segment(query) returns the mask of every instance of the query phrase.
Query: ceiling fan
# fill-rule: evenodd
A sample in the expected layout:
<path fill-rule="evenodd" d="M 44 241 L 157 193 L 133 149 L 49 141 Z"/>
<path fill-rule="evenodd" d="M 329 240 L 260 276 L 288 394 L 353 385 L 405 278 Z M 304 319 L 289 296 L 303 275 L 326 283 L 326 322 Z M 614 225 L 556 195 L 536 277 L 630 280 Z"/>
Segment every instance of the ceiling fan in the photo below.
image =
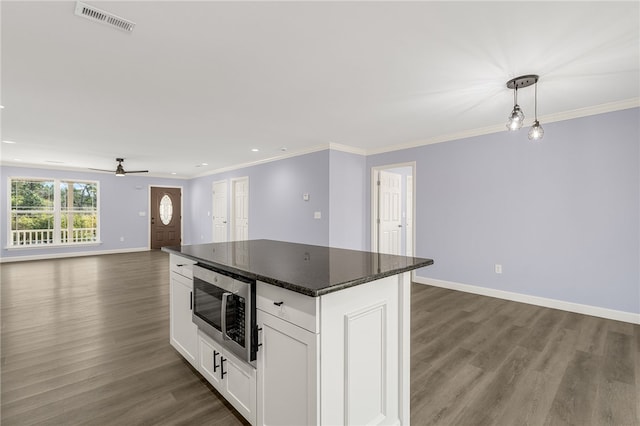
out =
<path fill-rule="evenodd" d="M 122 165 L 124 158 L 115 158 L 118 163 L 115 173 L 116 176 L 125 176 L 126 174 L 133 173 L 148 173 L 148 170 L 126 171 L 124 169 Z M 113 170 L 109 170 L 101 169 L 90 168 L 90 170 L 100 171 L 107 172 L 114 172 Z"/>

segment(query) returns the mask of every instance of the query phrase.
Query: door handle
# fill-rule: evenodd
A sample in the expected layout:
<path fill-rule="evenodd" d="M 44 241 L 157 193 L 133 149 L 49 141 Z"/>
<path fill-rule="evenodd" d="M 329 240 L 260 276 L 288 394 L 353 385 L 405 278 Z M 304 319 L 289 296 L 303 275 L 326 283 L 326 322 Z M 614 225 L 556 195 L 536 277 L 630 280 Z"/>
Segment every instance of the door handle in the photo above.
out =
<path fill-rule="evenodd" d="M 213 372 L 215 373 L 220 366 L 221 365 L 217 365 L 217 357 L 220 353 L 218 351 L 214 350 L 213 355 Z"/>
<path fill-rule="evenodd" d="M 227 339 L 226 318 L 226 309 L 227 305 L 228 297 L 232 295 L 233 294 L 229 292 L 225 292 L 222 296 L 221 322 L 221 328 L 222 336 L 223 340 Z"/>
<path fill-rule="evenodd" d="M 190 295 L 190 308 L 188 309 L 193 310 L 193 293 L 191 290 Z"/>

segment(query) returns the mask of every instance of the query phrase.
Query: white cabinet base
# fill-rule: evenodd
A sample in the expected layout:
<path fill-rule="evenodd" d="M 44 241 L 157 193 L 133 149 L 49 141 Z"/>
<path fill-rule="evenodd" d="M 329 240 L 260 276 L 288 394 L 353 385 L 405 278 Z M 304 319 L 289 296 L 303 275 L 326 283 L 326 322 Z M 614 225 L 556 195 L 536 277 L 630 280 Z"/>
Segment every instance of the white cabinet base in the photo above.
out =
<path fill-rule="evenodd" d="M 258 352 L 257 372 L 258 376 L 258 425 L 409 425 L 410 313 L 410 273 L 404 273 L 320 296 L 317 301 L 316 321 L 309 321 L 303 314 L 298 325 L 286 319 L 294 320 L 299 307 L 280 304 L 282 300 L 291 300 L 277 293 L 288 291 L 259 282 L 257 296 L 262 298 L 257 315 L 261 346 Z M 281 311 L 291 313 L 277 316 Z M 261 310 L 261 306 L 267 307 L 268 311 Z M 318 324 L 317 329 L 308 325 Z"/>

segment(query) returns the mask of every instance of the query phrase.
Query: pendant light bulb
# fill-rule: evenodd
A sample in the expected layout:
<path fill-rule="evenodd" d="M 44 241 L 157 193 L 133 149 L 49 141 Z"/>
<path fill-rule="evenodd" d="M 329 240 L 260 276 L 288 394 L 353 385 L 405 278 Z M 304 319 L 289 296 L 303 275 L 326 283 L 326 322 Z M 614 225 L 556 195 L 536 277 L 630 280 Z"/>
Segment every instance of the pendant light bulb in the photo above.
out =
<path fill-rule="evenodd" d="M 536 120 L 530 129 L 528 133 L 528 138 L 531 140 L 539 140 L 543 138 L 544 132 L 543 128 L 542 127 L 539 123 L 540 122 Z"/>
<path fill-rule="evenodd" d="M 522 128 L 524 120 L 524 115 L 518 104 L 516 104 L 513 109 L 509 117 L 508 116 L 508 121 L 506 126 L 508 130 L 512 131 L 516 131 Z"/>

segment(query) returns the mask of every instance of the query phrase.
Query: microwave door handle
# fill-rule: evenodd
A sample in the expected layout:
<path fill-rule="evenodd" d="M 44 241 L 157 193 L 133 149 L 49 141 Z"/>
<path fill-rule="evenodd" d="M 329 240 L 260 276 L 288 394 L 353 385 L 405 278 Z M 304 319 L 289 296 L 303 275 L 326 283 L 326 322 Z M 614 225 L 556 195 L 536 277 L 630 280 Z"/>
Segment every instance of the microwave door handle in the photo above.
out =
<path fill-rule="evenodd" d="M 232 295 L 233 294 L 229 292 L 225 292 L 222 296 L 221 322 L 221 329 L 223 340 L 224 340 L 228 339 L 227 335 L 226 322 L 226 313 L 227 303 L 228 297 Z"/>

